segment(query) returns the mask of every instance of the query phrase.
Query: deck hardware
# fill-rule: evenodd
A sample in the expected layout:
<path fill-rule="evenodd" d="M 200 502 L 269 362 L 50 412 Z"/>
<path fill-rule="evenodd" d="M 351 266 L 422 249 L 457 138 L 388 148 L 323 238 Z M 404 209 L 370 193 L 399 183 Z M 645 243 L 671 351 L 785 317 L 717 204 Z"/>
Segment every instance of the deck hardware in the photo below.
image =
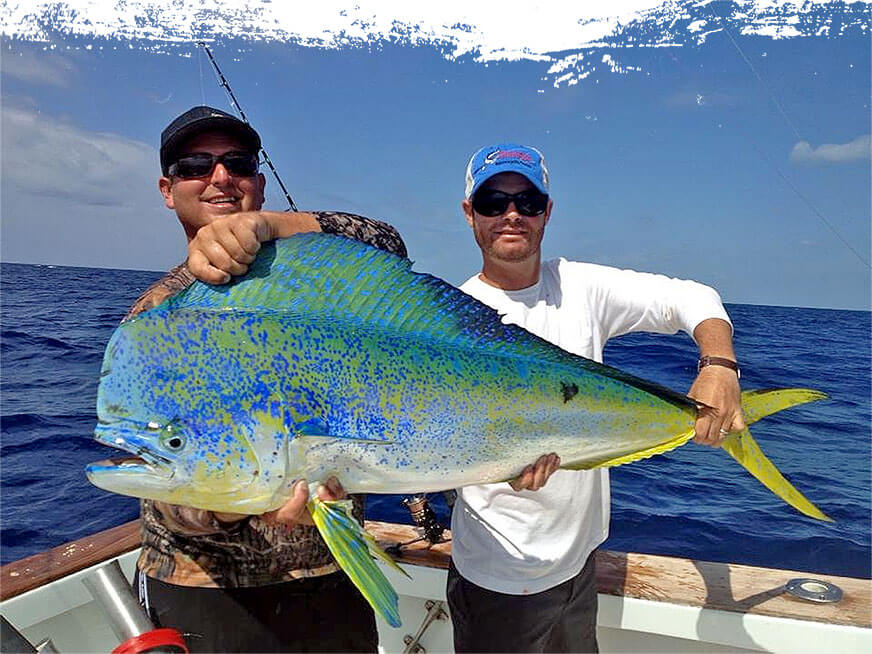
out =
<path fill-rule="evenodd" d="M 59 654 L 59 652 L 50 638 L 46 638 L 38 643 L 35 647 L 37 654 Z"/>
<path fill-rule="evenodd" d="M 133 636 L 153 630 L 154 626 L 144 612 L 133 594 L 127 581 L 117 561 L 102 566 L 84 578 L 83 582 L 97 603 L 104 611 L 109 619 L 109 625 L 118 638 L 123 642 Z"/>
<path fill-rule="evenodd" d="M 112 654 L 132 654 L 142 652 L 180 652 L 187 654 L 189 650 L 180 632 L 172 628 L 162 628 L 156 629 L 135 595 L 117 560 L 104 564 L 83 578 L 83 583 L 106 616 L 110 627 L 122 643 L 112 651 Z"/>
<path fill-rule="evenodd" d="M 795 596 L 804 600 L 821 603 L 832 603 L 840 601 L 843 596 L 842 590 L 836 585 L 826 581 L 808 578 L 796 578 L 789 580 L 785 586 L 785 591 Z"/>
<path fill-rule="evenodd" d="M 424 647 L 420 644 L 420 640 L 434 620 L 444 620 L 448 619 L 448 615 L 444 609 L 444 601 L 439 601 L 427 600 L 424 605 L 427 614 L 424 619 L 415 636 L 405 635 L 403 639 L 406 646 L 402 654 L 426 654 Z"/>

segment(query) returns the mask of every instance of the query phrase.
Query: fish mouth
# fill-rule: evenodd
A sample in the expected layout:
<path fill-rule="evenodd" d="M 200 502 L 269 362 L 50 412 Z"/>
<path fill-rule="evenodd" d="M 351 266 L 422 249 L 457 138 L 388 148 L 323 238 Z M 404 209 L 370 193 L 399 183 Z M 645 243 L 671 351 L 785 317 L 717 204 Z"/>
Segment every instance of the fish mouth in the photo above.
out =
<path fill-rule="evenodd" d="M 94 431 L 94 439 L 102 444 L 122 450 L 134 456 L 116 459 L 108 459 L 88 465 L 89 472 L 93 466 L 95 472 L 99 470 L 107 472 L 113 469 L 118 472 L 125 471 L 129 472 L 146 473 L 168 480 L 174 476 L 173 462 L 168 458 L 154 451 L 139 434 L 140 430 L 128 421 L 124 423 L 100 420 Z"/>
<path fill-rule="evenodd" d="M 132 474 L 150 476 L 156 476 L 168 479 L 173 475 L 167 474 L 165 470 L 157 468 L 140 457 L 120 457 L 118 458 L 105 459 L 91 463 L 86 466 L 86 473 L 89 477 L 110 474 L 123 474 L 128 475 Z"/>

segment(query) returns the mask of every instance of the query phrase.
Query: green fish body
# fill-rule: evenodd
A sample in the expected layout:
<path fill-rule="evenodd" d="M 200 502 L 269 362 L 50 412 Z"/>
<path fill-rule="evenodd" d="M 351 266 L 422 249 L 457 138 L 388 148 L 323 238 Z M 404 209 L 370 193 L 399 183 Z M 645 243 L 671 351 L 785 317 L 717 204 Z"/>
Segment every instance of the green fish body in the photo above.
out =
<path fill-rule="evenodd" d="M 140 456 L 136 461 L 91 464 L 87 471 L 91 482 L 105 490 L 219 511 L 260 514 L 285 503 L 295 480 L 321 481 L 334 474 L 348 492 L 395 493 L 424 492 L 510 479 L 543 453 L 557 452 L 565 468 L 583 469 L 626 463 L 677 447 L 692 438 L 697 405 L 685 396 L 564 351 L 515 326 L 504 324 L 496 312 L 435 277 L 411 271 L 410 261 L 341 237 L 307 233 L 264 246 L 247 274 L 228 285 L 215 287 L 200 283 L 118 327 L 107 346 L 98 393 L 96 439 Z M 777 472 L 746 431 L 729 438 L 725 448 L 767 486 L 806 514 L 827 519 Z M 743 401 L 750 422 L 787 407 L 824 397 L 816 391 L 794 389 L 744 393 Z M 315 501 L 309 504 L 329 546 L 331 525 L 343 530 L 337 509 Z M 390 597 L 371 600 L 382 613 L 390 615 Z"/>

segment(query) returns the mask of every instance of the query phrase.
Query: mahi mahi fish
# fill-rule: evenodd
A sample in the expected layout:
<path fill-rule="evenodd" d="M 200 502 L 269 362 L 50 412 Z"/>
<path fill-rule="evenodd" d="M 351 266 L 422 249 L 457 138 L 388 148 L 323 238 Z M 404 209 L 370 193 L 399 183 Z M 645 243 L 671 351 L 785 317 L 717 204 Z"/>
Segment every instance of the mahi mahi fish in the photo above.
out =
<path fill-rule="evenodd" d="M 86 471 L 91 482 L 108 491 L 218 511 L 257 514 L 278 508 L 289 498 L 294 481 L 304 478 L 313 485 L 335 475 L 349 493 L 396 493 L 427 492 L 510 479 L 544 452 L 556 452 L 567 470 L 621 465 L 670 450 L 691 440 L 698 405 L 686 396 L 565 351 L 502 320 L 498 313 L 438 278 L 411 270 L 410 261 L 343 237 L 320 234 L 303 234 L 264 245 L 247 274 L 222 287 L 199 283 L 118 327 L 106 348 L 98 391 L 96 440 L 132 453 L 138 458 L 92 463 Z M 388 558 L 349 516 L 348 503 L 311 500 L 308 506 L 315 523 L 338 562 L 384 619 L 398 626 L 397 597 L 372 557 Z M 829 520 L 779 473 L 745 429 L 729 437 L 722 447 L 771 490 L 807 516 Z M 748 425 L 779 410 L 826 397 L 813 389 L 746 391 L 741 397 Z"/>

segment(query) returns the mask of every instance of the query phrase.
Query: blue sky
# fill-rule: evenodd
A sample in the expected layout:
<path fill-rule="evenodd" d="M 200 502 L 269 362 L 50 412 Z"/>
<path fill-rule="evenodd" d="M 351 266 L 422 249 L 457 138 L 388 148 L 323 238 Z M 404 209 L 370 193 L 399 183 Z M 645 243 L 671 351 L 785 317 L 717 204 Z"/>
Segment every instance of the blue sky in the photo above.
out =
<path fill-rule="evenodd" d="M 478 146 L 508 138 L 537 146 L 550 162 L 555 210 L 546 234 L 545 254 L 694 278 L 716 286 L 726 302 L 870 309 L 870 43 L 867 16 L 856 19 L 858 5 L 844 16 L 830 6 L 799 34 L 775 39 L 763 30 L 742 30 L 742 19 L 710 27 L 703 39 L 692 25 L 662 47 L 636 47 L 640 39 L 667 32 L 657 21 L 568 48 L 563 34 L 551 52 L 530 34 L 548 28 L 538 24 L 517 33 L 522 55 L 468 27 L 459 32 L 475 42 L 469 47 L 444 39 L 365 35 L 346 43 L 313 44 L 299 37 L 245 36 L 234 30 L 201 29 L 220 65 L 300 209 L 342 209 L 386 220 L 401 230 L 417 268 L 459 284 L 477 269 L 481 259 L 460 211 L 465 161 Z M 183 259 L 183 233 L 159 198 L 157 148 L 160 131 L 175 115 L 200 102 L 231 109 L 207 60 L 185 34 L 173 38 L 71 29 L 61 20 L 37 36 L 11 23 L 22 18 L 7 8 L 2 38 L 2 243 L 2 261 L 163 270 Z M 281 210 L 287 204 L 273 191 L 267 205 Z"/>

